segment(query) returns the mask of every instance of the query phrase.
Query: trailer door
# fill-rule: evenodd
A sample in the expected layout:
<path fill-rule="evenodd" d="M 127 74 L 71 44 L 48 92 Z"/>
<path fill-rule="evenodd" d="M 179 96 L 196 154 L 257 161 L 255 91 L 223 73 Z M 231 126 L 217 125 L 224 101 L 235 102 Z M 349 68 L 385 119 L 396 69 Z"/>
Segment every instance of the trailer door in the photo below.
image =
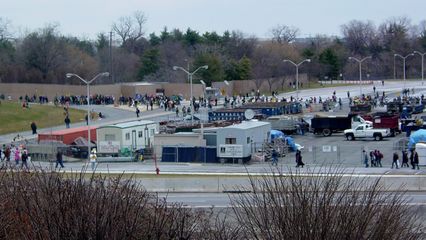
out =
<path fill-rule="evenodd" d="M 133 150 L 137 148 L 137 139 L 136 130 L 132 130 L 132 135 L 131 133 L 132 138 L 131 136 L 132 142 L 132 148 Z"/>

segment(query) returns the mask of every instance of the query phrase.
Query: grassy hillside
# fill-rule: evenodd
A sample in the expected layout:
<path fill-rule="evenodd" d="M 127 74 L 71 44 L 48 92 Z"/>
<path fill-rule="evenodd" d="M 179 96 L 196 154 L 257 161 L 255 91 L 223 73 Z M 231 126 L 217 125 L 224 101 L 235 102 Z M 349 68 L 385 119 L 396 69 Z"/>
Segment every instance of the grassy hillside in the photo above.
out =
<path fill-rule="evenodd" d="M 64 119 L 64 109 L 60 107 L 36 104 L 30 105 L 30 108 L 23 108 L 20 104 L 16 102 L 12 102 L 2 101 L 0 105 L 0 134 L 4 134 L 23 131 L 31 131 L 30 124 L 34 120 L 38 128 L 38 129 L 53 126 L 61 125 L 61 124 L 65 126 Z M 73 109 L 69 109 L 70 118 L 72 123 L 84 121 L 85 111 Z"/>

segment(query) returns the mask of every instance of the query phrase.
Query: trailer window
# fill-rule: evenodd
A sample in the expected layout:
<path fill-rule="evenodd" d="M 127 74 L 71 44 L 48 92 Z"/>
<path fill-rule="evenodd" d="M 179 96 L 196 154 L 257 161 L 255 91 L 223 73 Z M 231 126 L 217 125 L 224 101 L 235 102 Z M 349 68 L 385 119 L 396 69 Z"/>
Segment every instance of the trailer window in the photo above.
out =
<path fill-rule="evenodd" d="M 142 131 L 138 131 L 138 137 L 141 138 L 143 137 L 143 132 Z"/>
<path fill-rule="evenodd" d="M 236 144 L 236 138 L 226 138 L 225 140 L 225 144 Z"/>
<path fill-rule="evenodd" d="M 125 140 L 130 140 L 130 133 L 126 133 L 125 136 Z"/>
<path fill-rule="evenodd" d="M 105 134 L 105 141 L 115 141 L 115 135 L 113 134 Z"/>
<path fill-rule="evenodd" d="M 251 143 L 250 142 L 250 137 L 247 137 L 247 144 Z"/>

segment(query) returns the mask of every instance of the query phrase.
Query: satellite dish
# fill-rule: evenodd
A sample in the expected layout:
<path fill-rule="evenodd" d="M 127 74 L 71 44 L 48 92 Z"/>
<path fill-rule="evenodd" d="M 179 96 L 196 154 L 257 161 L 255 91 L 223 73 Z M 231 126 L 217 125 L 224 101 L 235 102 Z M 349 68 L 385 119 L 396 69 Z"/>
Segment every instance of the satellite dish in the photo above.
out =
<path fill-rule="evenodd" d="M 248 110 L 245 110 L 244 115 L 247 120 L 249 120 L 253 119 L 254 115 L 255 115 L 254 111 L 250 109 L 246 109 Z"/>

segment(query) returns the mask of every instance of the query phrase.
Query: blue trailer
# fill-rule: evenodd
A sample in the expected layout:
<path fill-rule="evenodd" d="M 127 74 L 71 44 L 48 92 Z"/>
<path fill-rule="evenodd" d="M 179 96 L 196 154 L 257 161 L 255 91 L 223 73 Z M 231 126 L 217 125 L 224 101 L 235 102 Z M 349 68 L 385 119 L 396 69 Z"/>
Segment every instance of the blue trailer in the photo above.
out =
<path fill-rule="evenodd" d="M 209 121 L 239 121 L 250 120 L 245 118 L 245 114 L 244 114 L 247 109 L 243 109 L 239 108 L 229 109 L 224 108 L 222 109 L 218 109 L 208 113 L 209 119 Z M 260 113 L 259 109 L 254 111 L 255 115 Z"/>
<path fill-rule="evenodd" d="M 263 114 L 269 117 L 270 116 L 280 115 L 285 114 L 297 114 L 302 112 L 302 104 L 298 102 L 257 102 L 255 103 L 251 103 L 243 105 L 239 108 L 244 109 L 246 109 L 259 110 L 261 114 Z"/>

